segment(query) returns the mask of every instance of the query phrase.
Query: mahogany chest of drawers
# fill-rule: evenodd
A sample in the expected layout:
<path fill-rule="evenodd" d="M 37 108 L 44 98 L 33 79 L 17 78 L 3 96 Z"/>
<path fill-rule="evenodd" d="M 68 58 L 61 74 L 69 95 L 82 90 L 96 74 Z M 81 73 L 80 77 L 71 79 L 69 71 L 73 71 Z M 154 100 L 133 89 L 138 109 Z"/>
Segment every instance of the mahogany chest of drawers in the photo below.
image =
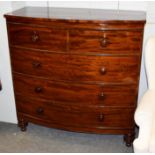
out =
<path fill-rule="evenodd" d="M 144 26 L 145 22 L 145 13 L 143 12 L 97 10 L 85 9 L 49 8 L 27 7 L 5 15 L 7 23 L 13 79 L 17 113 L 20 129 L 25 132 L 28 122 L 30 122 L 50 127 L 79 132 L 84 132 L 104 134 L 123 134 L 127 145 L 130 146 L 134 137 L 134 113 L 136 106 L 140 73 L 141 56 Z"/>

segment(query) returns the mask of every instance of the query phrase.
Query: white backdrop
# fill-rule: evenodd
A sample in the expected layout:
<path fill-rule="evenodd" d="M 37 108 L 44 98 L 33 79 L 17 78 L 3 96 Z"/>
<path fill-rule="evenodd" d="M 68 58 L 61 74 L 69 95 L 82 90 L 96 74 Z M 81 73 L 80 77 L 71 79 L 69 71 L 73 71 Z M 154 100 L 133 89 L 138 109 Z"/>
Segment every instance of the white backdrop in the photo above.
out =
<path fill-rule="evenodd" d="M 144 40 L 144 47 L 147 40 L 150 36 L 155 36 L 155 2 L 139 1 L 132 1 L 128 2 L 122 1 L 102 1 L 104 2 L 98 1 L 78 1 L 74 2 L 68 1 L 49 1 L 51 2 L 43 1 L 36 1 L 38 2 L 30 1 L 21 2 L 13 1 L 15 2 L 7 1 L 9 2 L 1 1 L 0 2 L 0 24 L 1 22 L 0 29 L 0 77 L 2 82 L 3 88 L 3 89 L 0 93 L 0 121 L 15 123 L 17 123 L 16 113 L 15 106 L 13 90 L 11 76 L 10 64 L 7 37 L 6 29 L 5 20 L 3 17 L 4 13 L 12 11 L 25 6 L 43 6 L 48 7 L 46 6 L 55 7 L 67 7 L 86 8 L 107 9 L 112 9 L 129 10 L 146 11 L 147 13 L 147 23 L 145 27 Z M 146 90 L 147 88 L 145 72 L 144 67 L 144 61 L 142 61 L 142 65 L 140 82 L 139 97 L 140 98 Z"/>

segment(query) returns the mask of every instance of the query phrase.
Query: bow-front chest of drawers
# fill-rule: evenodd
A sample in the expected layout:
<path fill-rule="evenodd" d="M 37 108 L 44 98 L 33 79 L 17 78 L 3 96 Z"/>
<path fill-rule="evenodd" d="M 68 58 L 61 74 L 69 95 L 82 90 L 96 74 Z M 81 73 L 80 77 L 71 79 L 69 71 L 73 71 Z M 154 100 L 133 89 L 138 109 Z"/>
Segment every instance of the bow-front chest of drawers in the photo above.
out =
<path fill-rule="evenodd" d="M 7 23 L 13 79 L 18 121 L 22 131 L 25 131 L 29 121 L 30 122 L 50 127 L 79 132 L 84 132 L 104 134 L 123 134 L 127 145 L 130 146 L 134 136 L 134 113 L 136 106 L 138 92 L 141 58 L 143 36 L 143 32 L 145 21 L 145 13 L 139 12 L 103 10 L 55 8 L 49 8 L 27 7 L 5 15 Z"/>

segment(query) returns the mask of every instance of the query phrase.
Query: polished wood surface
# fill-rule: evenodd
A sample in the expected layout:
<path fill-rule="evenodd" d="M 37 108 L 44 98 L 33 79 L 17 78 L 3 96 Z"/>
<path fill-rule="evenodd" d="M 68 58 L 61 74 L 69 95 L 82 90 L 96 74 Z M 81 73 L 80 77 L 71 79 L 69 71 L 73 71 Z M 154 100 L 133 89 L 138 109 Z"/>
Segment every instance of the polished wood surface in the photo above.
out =
<path fill-rule="evenodd" d="M 28 96 L 37 100 L 45 100 L 58 103 L 61 102 L 66 103 L 64 104 L 82 105 L 86 107 L 90 105 L 91 106 L 96 105 L 94 106 L 99 106 L 128 107 L 135 107 L 137 92 L 134 85 L 111 85 L 91 84 L 87 84 L 68 82 L 59 82 L 43 79 L 37 79 L 30 76 L 26 76 L 16 73 L 14 75 L 14 87 L 16 94 L 20 95 L 22 97 Z M 125 102 L 126 98 L 131 98 Z"/>
<path fill-rule="evenodd" d="M 123 53 L 124 54 L 139 53 L 141 48 L 141 44 L 138 43 L 141 42 L 142 42 L 142 38 L 143 34 L 141 31 L 99 31 L 81 30 L 74 30 L 70 31 L 70 49 L 72 52 L 76 52 L 80 53 L 87 52 L 106 53 L 113 54 Z M 124 44 L 121 43 L 124 42 Z"/>
<path fill-rule="evenodd" d="M 57 105 L 59 104 L 53 105 L 47 102 L 43 101 L 28 100 L 27 99 L 22 97 L 16 96 L 17 100 L 18 98 L 18 102 L 17 104 L 19 112 L 21 112 L 34 117 L 37 117 L 43 120 L 51 121 L 52 124 L 57 124 L 59 123 L 61 125 L 73 127 L 76 126 L 84 128 L 119 128 L 132 129 L 134 125 L 133 121 L 133 117 L 131 114 L 135 110 L 132 108 L 122 110 L 121 108 L 103 108 L 95 107 L 91 108 L 89 107 L 85 109 L 78 106 L 70 106 L 65 104 Z M 33 105 L 33 108 L 30 106 Z"/>
<path fill-rule="evenodd" d="M 50 28 L 44 28 L 28 26 L 24 26 L 13 24 L 8 24 L 8 28 L 10 36 L 10 39 L 11 45 L 15 45 L 24 47 L 28 48 L 32 48 L 44 50 L 59 51 L 66 51 L 67 49 L 67 31 L 63 30 L 56 29 Z"/>
<path fill-rule="evenodd" d="M 23 49 L 11 48 L 12 65 L 14 69 L 13 72 L 19 72 L 25 74 L 30 74 L 34 76 L 38 76 L 55 80 L 65 80 L 82 82 L 99 83 L 101 82 L 106 83 L 110 83 L 108 82 L 114 83 L 119 82 L 131 84 L 136 83 L 139 78 L 139 70 L 140 56 L 114 56 L 116 57 L 110 56 L 100 56 L 88 55 L 90 56 L 84 55 L 65 54 L 59 53 L 41 52 Z M 115 78 L 112 77 L 115 76 Z M 103 70 L 104 67 L 104 72 Z"/>
<path fill-rule="evenodd" d="M 47 19 L 51 19 L 56 20 L 54 19 L 68 20 L 66 21 L 73 20 L 90 20 L 90 22 L 93 22 L 97 20 L 106 21 L 124 21 L 131 21 L 131 23 L 135 21 L 145 22 L 145 16 L 146 16 L 145 12 L 134 11 L 112 10 L 95 9 L 91 9 L 73 8 L 66 8 L 40 7 L 26 7 L 21 9 L 7 14 L 6 16 L 11 18 L 18 17 L 36 18 L 40 18 L 40 19 L 44 18 Z"/>
<path fill-rule="evenodd" d="M 86 9 L 48 8 L 28 7 L 5 15 L 7 22 L 12 70 L 17 112 L 19 125 L 24 132 L 29 122 L 70 131 L 106 134 L 124 134 L 127 147 L 130 146 L 134 138 L 134 113 L 137 103 L 138 89 L 141 59 L 141 55 L 145 17 L 145 12 L 104 10 Z"/>
<path fill-rule="evenodd" d="M 89 9 L 67 8 L 60 8 L 38 7 L 26 7 L 19 10 L 6 14 L 5 13 L 5 18 L 6 16 L 8 22 L 22 24 L 37 25 L 45 27 L 50 27 L 52 26 L 58 28 L 64 29 L 65 28 L 69 29 L 67 28 L 94 29 L 118 29 L 122 30 L 127 29 L 141 29 L 142 31 L 145 21 L 146 17 L 146 13 L 141 11 L 124 11 L 96 9 Z"/>

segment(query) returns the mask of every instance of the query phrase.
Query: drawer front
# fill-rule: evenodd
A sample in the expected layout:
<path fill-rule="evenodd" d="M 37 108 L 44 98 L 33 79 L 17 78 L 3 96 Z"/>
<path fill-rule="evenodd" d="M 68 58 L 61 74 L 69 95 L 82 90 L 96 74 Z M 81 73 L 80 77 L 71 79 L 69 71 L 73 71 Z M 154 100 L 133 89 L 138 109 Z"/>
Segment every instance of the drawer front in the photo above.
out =
<path fill-rule="evenodd" d="M 15 24 L 8 24 L 8 31 L 9 35 L 10 45 L 21 46 L 27 48 L 39 49 L 44 50 L 57 51 L 66 51 L 67 47 L 67 32 L 64 30 L 55 29 L 51 28 L 46 28 L 38 27 L 26 26 Z"/>
<path fill-rule="evenodd" d="M 107 106 L 124 107 L 128 106 L 132 107 L 136 106 L 137 94 L 137 90 L 136 86 L 130 86 L 126 85 L 114 86 L 107 85 L 103 86 L 98 85 L 82 84 L 68 82 L 68 83 L 52 81 L 47 81 L 47 80 L 28 77 L 22 76 L 23 75 L 14 74 L 14 84 L 15 94 L 19 94 L 23 97 L 27 96 L 31 98 L 47 100 L 52 103 L 53 102 L 62 102 L 67 104 L 78 105 L 89 106 L 87 105 Z"/>
<path fill-rule="evenodd" d="M 37 118 L 48 121 L 48 120 L 59 125 L 70 126 L 74 126 L 84 128 L 82 127 L 101 128 L 117 127 L 124 128 L 133 128 L 134 124 L 133 117 L 134 109 L 109 108 L 90 108 L 84 109 L 75 106 L 71 107 L 64 105 L 58 106 L 60 105 L 54 106 L 52 106 L 45 102 L 41 101 L 29 100 L 28 98 L 24 99 L 23 97 L 16 96 L 16 102 L 18 111 Z"/>
<path fill-rule="evenodd" d="M 70 50 L 73 52 L 88 52 L 105 53 L 117 54 L 119 53 L 128 54 L 139 53 L 140 55 L 142 44 L 143 32 L 141 31 L 115 31 L 117 30 L 109 31 L 101 31 L 77 30 L 73 30 L 75 31 L 70 31 Z"/>
<path fill-rule="evenodd" d="M 138 81 L 139 77 L 139 69 L 140 57 L 138 56 L 131 56 L 127 57 L 127 56 L 122 57 L 102 56 L 92 56 L 76 55 L 64 54 L 60 53 L 54 54 L 52 53 L 42 52 L 23 50 L 15 48 L 11 48 L 11 57 L 12 61 L 13 71 L 26 74 L 38 76 L 48 78 L 55 80 L 64 80 L 77 81 L 100 82 L 115 82 L 134 83 Z"/>

